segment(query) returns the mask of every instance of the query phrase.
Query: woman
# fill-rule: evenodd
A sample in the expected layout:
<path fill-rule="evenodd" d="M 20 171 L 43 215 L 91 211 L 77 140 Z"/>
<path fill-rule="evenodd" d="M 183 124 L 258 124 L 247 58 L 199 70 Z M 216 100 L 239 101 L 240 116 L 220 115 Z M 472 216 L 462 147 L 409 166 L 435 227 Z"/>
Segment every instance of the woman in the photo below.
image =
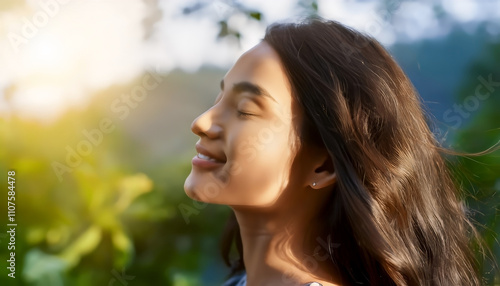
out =
<path fill-rule="evenodd" d="M 197 154 L 192 161 L 193 168 L 185 183 L 185 190 L 189 197 L 204 202 L 229 205 L 233 211 L 224 240 L 223 253 L 226 262 L 233 267 L 233 277 L 225 285 L 480 285 L 467 235 L 474 231 L 457 196 L 456 189 L 423 114 L 418 95 L 403 71 L 377 41 L 332 21 L 313 19 L 302 23 L 276 24 L 268 27 L 264 40 L 241 56 L 221 82 L 221 91 L 213 106 L 193 122 L 192 131 L 201 138 L 196 145 Z M 238 256 L 232 264 L 229 255 L 234 242 Z"/>

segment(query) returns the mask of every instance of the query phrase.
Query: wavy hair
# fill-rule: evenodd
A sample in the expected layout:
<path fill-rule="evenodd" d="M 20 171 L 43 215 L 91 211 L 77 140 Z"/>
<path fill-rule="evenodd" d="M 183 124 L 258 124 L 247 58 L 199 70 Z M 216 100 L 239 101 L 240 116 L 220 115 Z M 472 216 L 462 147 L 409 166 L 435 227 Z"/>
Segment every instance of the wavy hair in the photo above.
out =
<path fill-rule="evenodd" d="M 333 21 L 310 19 L 300 23 L 285 23 L 270 25 L 263 39 L 272 46 L 279 56 L 292 88 L 292 95 L 302 108 L 305 116 L 301 141 L 321 145 L 329 152 L 337 177 L 330 201 L 324 212 L 331 245 L 330 257 L 337 267 L 334 271 L 339 273 L 343 285 L 481 285 L 471 246 L 471 239 L 474 229 L 466 215 L 464 206 L 442 155 L 443 150 L 435 139 L 426 121 L 419 96 L 409 79 L 388 52 L 374 39 Z M 235 241 L 239 255 L 233 270 L 244 270 L 241 240 L 237 222 L 232 214 L 222 241 L 222 255 L 229 265 L 231 246 Z"/>

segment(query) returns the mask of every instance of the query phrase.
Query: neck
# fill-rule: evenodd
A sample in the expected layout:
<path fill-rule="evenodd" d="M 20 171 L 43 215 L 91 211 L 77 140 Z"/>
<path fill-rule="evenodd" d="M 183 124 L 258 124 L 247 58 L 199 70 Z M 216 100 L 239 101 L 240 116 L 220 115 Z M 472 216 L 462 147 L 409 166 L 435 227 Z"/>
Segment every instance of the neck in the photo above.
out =
<path fill-rule="evenodd" d="M 247 208 L 233 208 L 239 225 L 243 245 L 244 259 L 247 275 L 247 285 L 300 285 L 307 282 L 318 281 L 332 281 L 331 272 L 331 266 L 327 249 L 326 236 L 322 235 L 319 219 L 317 210 L 298 205 L 287 210 L 269 210 L 265 211 Z M 326 283 L 325 285 L 333 285 Z"/>

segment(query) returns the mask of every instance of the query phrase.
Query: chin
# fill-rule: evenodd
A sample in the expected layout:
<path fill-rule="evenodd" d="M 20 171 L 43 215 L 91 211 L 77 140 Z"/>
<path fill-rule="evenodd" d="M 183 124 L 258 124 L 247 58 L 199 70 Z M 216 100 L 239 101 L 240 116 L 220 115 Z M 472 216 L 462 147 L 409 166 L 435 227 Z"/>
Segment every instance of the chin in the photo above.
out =
<path fill-rule="evenodd" d="M 197 184 L 192 176 L 192 174 L 190 174 L 187 178 L 184 184 L 184 190 L 187 196 L 192 199 L 201 202 L 208 203 L 212 203 L 201 191 L 199 187 L 197 187 Z"/>
<path fill-rule="evenodd" d="M 184 185 L 184 190 L 187 196 L 190 198 L 195 200 L 199 200 L 197 197 L 194 184 L 193 184 L 191 176 L 193 175 L 191 173 L 186 179 Z"/>
<path fill-rule="evenodd" d="M 185 187 L 184 191 L 185 190 L 186 195 L 190 198 L 194 200 L 199 200 L 199 199 L 194 191 L 190 189 L 186 189 Z"/>

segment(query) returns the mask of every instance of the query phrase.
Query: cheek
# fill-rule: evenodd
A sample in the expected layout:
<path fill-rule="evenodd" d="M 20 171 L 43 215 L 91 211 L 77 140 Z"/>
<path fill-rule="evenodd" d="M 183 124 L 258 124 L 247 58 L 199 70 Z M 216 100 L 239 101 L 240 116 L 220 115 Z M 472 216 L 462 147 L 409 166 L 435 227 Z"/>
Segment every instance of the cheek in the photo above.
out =
<path fill-rule="evenodd" d="M 234 190 L 239 195 L 234 198 L 235 204 L 242 205 L 267 205 L 275 201 L 278 196 L 288 183 L 288 178 L 291 166 L 291 153 L 289 141 L 284 139 L 275 137 L 268 140 L 255 140 L 255 138 L 245 142 L 234 160 L 240 166 L 239 171 L 229 177 L 231 181 L 228 181 L 228 189 Z"/>
<path fill-rule="evenodd" d="M 281 123 L 262 127 L 252 128 L 235 135 L 231 143 L 232 148 L 229 156 L 232 167 L 221 180 L 225 183 L 224 191 L 221 191 L 221 196 L 227 204 L 234 205 L 262 206 L 270 204 L 275 201 L 288 182 L 293 154 L 292 145 L 290 142 L 290 130 L 291 126 Z"/>
<path fill-rule="evenodd" d="M 255 164 L 260 160 L 267 158 L 270 159 L 275 157 L 282 158 L 281 162 L 289 157 L 292 149 L 291 138 L 296 137 L 292 131 L 292 127 L 290 122 L 286 122 L 278 119 L 273 120 L 273 121 L 262 126 L 257 125 L 240 132 L 234 136 L 232 151 L 235 161 L 249 165 Z"/>

